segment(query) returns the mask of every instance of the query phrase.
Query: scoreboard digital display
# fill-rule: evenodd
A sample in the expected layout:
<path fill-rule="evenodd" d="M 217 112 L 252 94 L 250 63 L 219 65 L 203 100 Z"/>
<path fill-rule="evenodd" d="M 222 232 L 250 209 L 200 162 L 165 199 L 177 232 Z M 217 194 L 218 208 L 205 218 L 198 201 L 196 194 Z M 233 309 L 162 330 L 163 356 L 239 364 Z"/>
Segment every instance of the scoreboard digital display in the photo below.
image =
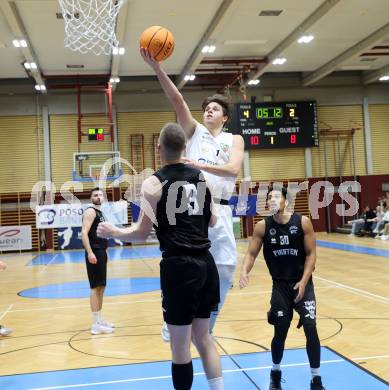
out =
<path fill-rule="evenodd" d="M 268 148 L 317 147 L 319 143 L 316 102 L 311 101 L 305 102 L 283 102 L 249 103 L 239 103 L 235 105 L 230 126 L 231 133 L 243 135 L 245 143 L 245 149 Z"/>
<path fill-rule="evenodd" d="M 88 141 L 104 141 L 104 129 L 102 128 L 89 128 L 88 131 Z"/>

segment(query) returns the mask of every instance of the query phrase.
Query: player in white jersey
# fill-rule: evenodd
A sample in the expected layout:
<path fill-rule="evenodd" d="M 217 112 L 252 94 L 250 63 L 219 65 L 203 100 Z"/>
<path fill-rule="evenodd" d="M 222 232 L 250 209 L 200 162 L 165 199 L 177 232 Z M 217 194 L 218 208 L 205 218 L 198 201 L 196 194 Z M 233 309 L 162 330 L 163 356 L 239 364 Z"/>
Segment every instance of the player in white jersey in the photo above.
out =
<path fill-rule="evenodd" d="M 220 282 L 220 299 L 219 310 L 211 315 L 210 327 L 212 331 L 218 314 L 223 306 L 227 292 L 233 282 L 233 276 L 237 261 L 236 243 L 233 232 L 232 215 L 231 209 L 228 205 L 228 201 L 234 189 L 237 176 L 241 170 L 244 154 L 244 142 L 241 136 L 223 132 L 223 128 L 230 116 L 230 109 L 226 98 L 221 95 L 215 95 L 205 99 L 202 105 L 203 111 L 203 124 L 198 123 L 193 117 L 182 95 L 158 62 L 153 59 L 148 51 L 142 48 L 139 53 L 155 72 L 165 94 L 175 109 L 177 120 L 184 130 L 188 140 L 186 151 L 187 161 L 195 167 L 202 170 L 209 185 L 216 205 L 218 221 L 215 227 L 209 229 L 209 238 L 211 242 L 211 251 L 218 269 Z M 167 342 L 169 336 L 165 325 L 162 331 L 162 338 Z"/>

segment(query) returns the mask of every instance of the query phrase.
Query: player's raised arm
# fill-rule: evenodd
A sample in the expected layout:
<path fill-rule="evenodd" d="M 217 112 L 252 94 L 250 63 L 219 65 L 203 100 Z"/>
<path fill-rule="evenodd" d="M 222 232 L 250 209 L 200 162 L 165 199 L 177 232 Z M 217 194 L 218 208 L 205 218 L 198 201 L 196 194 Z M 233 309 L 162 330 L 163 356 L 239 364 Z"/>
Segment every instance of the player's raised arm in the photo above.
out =
<path fill-rule="evenodd" d="M 153 225 L 156 221 L 156 217 L 157 204 L 160 199 L 162 186 L 158 179 L 154 176 L 151 176 L 142 183 L 141 207 L 140 215 L 138 221 L 127 228 L 119 228 L 108 222 L 100 223 L 97 229 L 97 233 L 99 237 L 110 238 L 110 237 L 124 241 L 132 242 L 137 241 L 144 242 L 152 230 Z"/>
<path fill-rule="evenodd" d="M 147 50 L 141 47 L 140 53 L 143 58 L 155 72 L 157 77 L 164 92 L 170 102 L 173 106 L 177 116 L 177 120 L 183 129 L 188 139 L 191 138 L 195 130 L 197 122 L 195 120 L 192 116 L 187 104 L 179 90 L 171 80 L 165 71 L 160 65 L 160 63 L 152 58 L 151 53 Z"/>

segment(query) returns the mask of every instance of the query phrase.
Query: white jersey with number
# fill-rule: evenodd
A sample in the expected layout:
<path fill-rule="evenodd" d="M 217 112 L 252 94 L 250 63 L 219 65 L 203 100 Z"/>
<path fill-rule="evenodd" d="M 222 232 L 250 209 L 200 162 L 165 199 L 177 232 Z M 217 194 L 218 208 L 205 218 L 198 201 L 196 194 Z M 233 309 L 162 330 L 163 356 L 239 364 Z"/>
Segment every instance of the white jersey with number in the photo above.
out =
<path fill-rule="evenodd" d="M 215 138 L 204 125 L 197 123 L 195 131 L 193 135 L 187 144 L 186 151 L 186 156 L 192 160 L 202 163 L 212 165 L 223 165 L 229 162 L 233 141 L 233 134 L 222 132 Z M 211 252 L 215 260 L 215 264 L 232 265 L 236 265 L 237 260 L 236 243 L 233 231 L 232 211 L 229 205 L 221 205 L 216 202 L 217 222 L 215 226 L 209 229 L 209 238 L 211 242 Z M 204 171 L 204 175 L 213 197 L 219 199 L 229 200 L 235 188 L 236 176 L 225 177 L 212 174 Z"/>

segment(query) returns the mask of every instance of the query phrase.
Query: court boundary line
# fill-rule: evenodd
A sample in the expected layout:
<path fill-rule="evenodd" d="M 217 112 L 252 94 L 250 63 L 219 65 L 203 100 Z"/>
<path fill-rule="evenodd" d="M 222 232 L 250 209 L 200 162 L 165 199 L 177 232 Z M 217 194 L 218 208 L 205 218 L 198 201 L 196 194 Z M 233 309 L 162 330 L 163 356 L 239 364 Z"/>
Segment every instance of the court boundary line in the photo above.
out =
<path fill-rule="evenodd" d="M 5 377 L 35 374 L 41 374 L 55 372 L 72 371 L 79 370 L 83 370 L 114 367 L 118 367 L 130 365 L 134 365 L 154 363 L 159 363 L 168 362 L 171 360 L 157 360 L 153 361 L 147 361 L 143 362 L 127 363 L 107 365 L 98 366 L 84 367 L 64 369 L 59 369 L 48 371 L 42 371 L 19 373 L 3 375 L 0 375 L 0 378 Z M 338 352 L 334 349 L 326 345 L 324 347 L 322 344 L 321 348 L 330 350 L 332 352 L 337 354 L 345 360 L 351 360 Z M 234 354 L 235 355 L 247 355 L 259 353 L 269 353 L 270 351 L 246 352 Z M 294 348 L 290 348 L 284 350 L 286 351 L 291 351 L 302 350 L 306 351 L 306 347 L 298 347 Z M 363 369 L 374 376 L 369 370 Z M 376 358 L 378 356 L 372 356 L 372 358 Z M 272 366 L 267 366 L 268 368 L 272 368 Z M 363 368 L 358 365 L 357 366 L 359 368 Z M 360 359 L 358 358 L 350 358 L 353 359 Z M 303 364 L 310 364 L 307 362 Z M 363 359 L 369 358 L 368 356 Z M 303 363 L 299 363 L 300 365 Z"/>
<path fill-rule="evenodd" d="M 41 268 L 43 269 L 38 272 L 41 273 L 46 270 L 46 269 L 50 264 L 59 254 L 57 254 L 59 253 L 55 254 L 51 260 L 45 265 L 43 266 L 45 267 Z"/>
<path fill-rule="evenodd" d="M 217 339 L 215 339 L 215 343 L 223 350 L 227 357 L 228 358 L 232 361 L 234 365 L 240 369 L 242 369 L 242 368 L 234 358 L 234 357 L 229 354 L 229 353 L 221 344 Z M 242 372 L 247 379 L 253 384 L 256 389 L 261 390 L 259 386 L 255 383 L 254 379 L 249 376 L 245 371 L 242 371 Z M 223 369 L 222 372 L 223 373 L 224 373 Z"/>
<path fill-rule="evenodd" d="M 389 355 L 378 355 L 374 356 L 360 357 L 358 357 L 353 358 L 351 359 L 355 361 L 364 360 L 369 360 L 381 358 L 389 358 Z"/>
<path fill-rule="evenodd" d="M 142 381 L 164 379 L 170 379 L 172 375 L 163 375 L 165 376 L 147 377 L 137 378 L 125 379 L 114 381 L 110 381 L 89 383 L 47 387 L 29 388 L 26 390 L 51 390 L 72 388 L 79 387 L 85 387 L 105 385 L 109 384 L 124 383 L 128 383 Z M 267 370 L 272 368 L 271 364 L 268 366 L 262 366 L 242 368 L 230 369 L 222 370 L 223 374 L 227 373 L 231 373 L 248 371 L 252 371 Z M 309 365 L 309 362 L 300 363 L 282 364 L 281 363 L 281 367 L 290 367 L 305 366 Z M 333 359 L 329 360 L 321 361 L 321 364 L 341 363 L 347 361 L 342 358 L 340 359 Z M 195 376 L 205 376 L 205 372 L 201 371 L 193 374 Z M 262 351 L 257 353 L 262 353 L 266 351 Z M 168 360 L 161 362 L 170 362 Z M 135 363 L 138 364 L 145 364 L 143 363 Z M 356 365 L 358 368 L 360 366 Z"/>
<path fill-rule="evenodd" d="M 321 277 L 314 275 L 314 278 L 331 284 L 337 287 L 338 288 L 345 290 L 372 300 L 376 302 L 382 303 L 385 304 L 389 304 L 389 298 L 384 297 L 376 294 L 371 293 L 367 291 L 363 290 L 334 281 Z M 374 299 L 374 298 L 378 298 L 379 299 Z"/>
<path fill-rule="evenodd" d="M 1 314 L 0 319 L 1 321 L 10 311 L 11 313 L 11 310 L 13 306 L 13 304 L 10 304 L 6 310 Z"/>

